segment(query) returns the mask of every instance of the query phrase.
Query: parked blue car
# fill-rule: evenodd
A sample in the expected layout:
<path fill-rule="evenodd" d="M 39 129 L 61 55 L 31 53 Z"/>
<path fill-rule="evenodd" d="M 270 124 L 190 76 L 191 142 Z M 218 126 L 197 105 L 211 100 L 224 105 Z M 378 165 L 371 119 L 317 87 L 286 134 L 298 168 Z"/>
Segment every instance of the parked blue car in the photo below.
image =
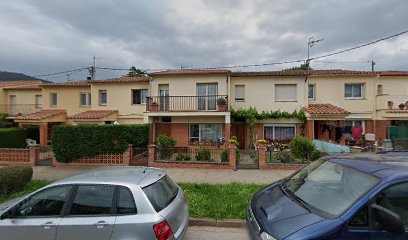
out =
<path fill-rule="evenodd" d="M 348 155 L 325 158 L 312 163 L 284 179 L 274 183 L 254 194 L 250 204 L 247 209 L 247 225 L 251 239 L 273 240 L 278 239 L 292 240 L 315 239 L 408 239 L 408 176 L 408 153 L 390 152 L 366 155 Z"/>

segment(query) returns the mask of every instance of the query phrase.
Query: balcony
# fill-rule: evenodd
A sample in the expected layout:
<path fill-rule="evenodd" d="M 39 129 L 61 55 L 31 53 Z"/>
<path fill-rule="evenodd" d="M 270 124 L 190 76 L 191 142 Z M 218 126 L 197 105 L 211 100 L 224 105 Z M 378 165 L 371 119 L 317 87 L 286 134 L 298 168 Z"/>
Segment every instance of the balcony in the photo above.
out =
<path fill-rule="evenodd" d="M 0 113 L 6 113 L 11 117 L 15 116 L 28 114 L 40 111 L 42 109 L 42 105 L 38 104 L 3 104 L 1 105 L 0 106 Z"/>
<path fill-rule="evenodd" d="M 152 96 L 147 98 L 146 110 L 149 112 L 228 112 L 228 99 L 227 95 L 208 95 L 206 96 Z"/>

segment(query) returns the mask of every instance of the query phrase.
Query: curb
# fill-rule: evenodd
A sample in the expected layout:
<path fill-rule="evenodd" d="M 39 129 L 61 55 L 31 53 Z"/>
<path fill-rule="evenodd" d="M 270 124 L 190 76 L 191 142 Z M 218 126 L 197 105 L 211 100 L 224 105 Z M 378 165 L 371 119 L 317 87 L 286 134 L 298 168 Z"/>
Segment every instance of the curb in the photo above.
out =
<path fill-rule="evenodd" d="M 237 219 L 218 220 L 214 219 L 202 218 L 190 218 L 189 221 L 189 226 L 205 226 L 214 227 L 233 228 L 245 228 L 246 224 L 245 220 Z"/>

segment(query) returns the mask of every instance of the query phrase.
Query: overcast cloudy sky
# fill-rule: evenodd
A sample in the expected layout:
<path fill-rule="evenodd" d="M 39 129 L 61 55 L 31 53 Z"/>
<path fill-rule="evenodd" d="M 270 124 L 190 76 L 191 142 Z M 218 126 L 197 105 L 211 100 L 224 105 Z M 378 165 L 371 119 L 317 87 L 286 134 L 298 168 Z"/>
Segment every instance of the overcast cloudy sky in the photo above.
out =
<path fill-rule="evenodd" d="M 307 54 L 307 40 L 311 35 L 325 40 L 311 49 L 311 57 L 332 52 L 391 35 L 408 29 L 408 0 L 273 0 L 145 0 L 72 0 L 66 1 L 44 0 L 0 0 L 0 70 L 21 72 L 32 75 L 61 71 L 90 66 L 94 55 L 98 57 L 97 66 L 103 67 L 127 68 L 133 65 L 145 69 L 180 68 L 181 65 L 187 67 L 209 67 L 267 63 L 291 60 L 305 59 Z M 358 50 L 320 60 L 331 62 L 365 62 L 373 60 L 377 63 L 376 69 L 408 70 L 408 34 Z M 338 68 L 365 70 L 371 70 L 370 63 L 333 63 L 313 62 L 312 67 L 317 69 Z M 126 72 L 117 71 L 98 70 L 97 79 L 121 75 Z M 250 70 L 275 70 L 289 67 L 294 64 L 256 68 Z M 88 75 L 87 71 L 71 74 L 71 78 L 84 79 Z M 68 79 L 64 74 L 47 78 L 51 80 L 61 81 Z M 238 71 L 247 69 L 233 69 Z"/>

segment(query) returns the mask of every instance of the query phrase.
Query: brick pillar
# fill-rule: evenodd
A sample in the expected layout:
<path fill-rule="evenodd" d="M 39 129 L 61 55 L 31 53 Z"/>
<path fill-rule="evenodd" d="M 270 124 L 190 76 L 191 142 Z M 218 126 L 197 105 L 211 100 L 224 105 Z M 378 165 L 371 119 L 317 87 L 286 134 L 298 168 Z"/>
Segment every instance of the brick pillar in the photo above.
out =
<path fill-rule="evenodd" d="M 48 124 L 46 123 L 41 123 L 39 130 L 40 134 L 40 145 L 48 145 Z"/>
<path fill-rule="evenodd" d="M 38 145 L 34 145 L 36 146 L 30 146 L 29 151 L 29 161 L 31 165 L 32 166 L 36 166 L 38 159 Z"/>
<path fill-rule="evenodd" d="M 309 140 L 313 140 L 314 138 L 314 120 L 307 120 L 305 126 L 305 135 Z"/>
<path fill-rule="evenodd" d="M 227 143 L 230 139 L 231 133 L 231 124 L 229 123 L 225 123 L 224 126 L 225 127 L 224 132 L 225 140 Z"/>
<path fill-rule="evenodd" d="M 259 164 L 259 169 L 265 169 L 266 167 L 266 144 L 258 144 L 258 148 Z"/>
<path fill-rule="evenodd" d="M 148 146 L 148 166 L 149 166 L 154 163 L 154 161 L 156 158 L 156 145 L 152 144 Z"/>
<path fill-rule="evenodd" d="M 133 145 L 129 144 L 127 149 L 126 150 L 123 154 L 123 165 L 126 166 L 130 166 L 130 162 L 132 155 L 132 146 Z"/>
<path fill-rule="evenodd" d="M 236 169 L 237 162 L 236 161 L 236 148 L 235 144 L 229 144 L 229 159 L 230 165 L 232 169 Z"/>

